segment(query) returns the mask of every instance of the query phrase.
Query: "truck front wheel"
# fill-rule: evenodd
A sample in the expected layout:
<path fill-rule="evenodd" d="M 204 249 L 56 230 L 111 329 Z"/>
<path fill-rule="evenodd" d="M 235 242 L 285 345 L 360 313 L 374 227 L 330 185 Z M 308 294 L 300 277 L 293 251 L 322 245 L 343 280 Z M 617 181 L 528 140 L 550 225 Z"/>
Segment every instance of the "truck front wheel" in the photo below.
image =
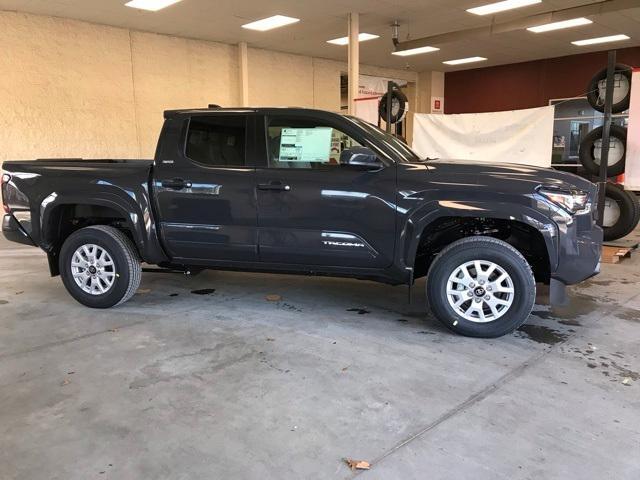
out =
<path fill-rule="evenodd" d="M 426 286 L 429 305 L 434 315 L 450 329 L 462 335 L 489 338 L 501 336 L 514 330 L 526 321 L 534 305 L 536 292 L 535 278 L 529 264 L 520 252 L 504 241 L 489 237 L 478 236 L 459 240 L 449 245 L 438 254 L 429 269 Z"/>
<path fill-rule="evenodd" d="M 132 243 L 126 235 L 117 229 L 109 226 L 97 225 L 80 229 L 69 236 L 63 244 L 59 258 L 59 264 L 62 280 L 67 290 L 79 303 L 94 308 L 108 308 L 126 301 L 137 291 L 141 278 L 141 264 L 137 253 Z"/>

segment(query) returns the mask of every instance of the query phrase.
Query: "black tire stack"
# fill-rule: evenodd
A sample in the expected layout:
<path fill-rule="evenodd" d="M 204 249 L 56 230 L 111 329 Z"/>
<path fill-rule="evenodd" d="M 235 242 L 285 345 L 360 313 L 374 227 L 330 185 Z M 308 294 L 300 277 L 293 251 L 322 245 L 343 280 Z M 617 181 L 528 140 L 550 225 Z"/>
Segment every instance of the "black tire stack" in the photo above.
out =
<path fill-rule="evenodd" d="M 640 206 L 638 199 L 634 193 L 626 190 L 621 186 L 613 182 L 608 182 L 605 191 L 605 212 L 603 225 L 604 233 L 604 240 L 609 241 L 619 239 L 630 233 L 637 225 L 640 220 Z M 612 124 L 610 132 L 609 156 L 607 170 L 607 177 L 611 178 L 623 174 L 625 170 L 627 137 L 627 128 Z M 599 176 L 603 131 L 603 127 L 598 127 L 590 132 L 581 142 L 579 152 L 580 161 L 587 172 L 594 176 Z M 629 108 L 631 92 L 631 67 L 623 64 L 616 64 L 615 71 L 615 87 L 612 114 L 621 113 Z M 589 82 L 587 98 L 591 106 L 597 111 L 604 112 L 607 69 L 603 68 Z"/>

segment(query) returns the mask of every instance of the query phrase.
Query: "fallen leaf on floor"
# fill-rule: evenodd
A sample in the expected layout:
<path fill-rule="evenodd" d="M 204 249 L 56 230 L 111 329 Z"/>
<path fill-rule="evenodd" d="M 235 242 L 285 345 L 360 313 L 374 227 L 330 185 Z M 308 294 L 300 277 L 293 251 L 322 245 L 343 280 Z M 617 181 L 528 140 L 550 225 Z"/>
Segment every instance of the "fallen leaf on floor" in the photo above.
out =
<path fill-rule="evenodd" d="M 20 295 L 24 293 L 24 291 L 19 291 L 14 293 L 16 294 L 14 295 Z"/>
<path fill-rule="evenodd" d="M 7 300 L 0 300 L 0 305 L 3 305 L 9 303 Z"/>
<path fill-rule="evenodd" d="M 61 386 L 64 386 L 69 384 L 72 382 L 68 379 L 65 379 L 62 383 L 61 381 Z"/>
<path fill-rule="evenodd" d="M 347 464 L 351 469 L 352 470 L 358 469 L 359 470 L 369 470 L 371 465 L 367 462 L 362 460 L 357 460 L 346 458 L 348 459 L 344 459 Z"/>
<path fill-rule="evenodd" d="M 341 372 L 345 372 L 349 367 L 350 366 L 346 366 L 341 369 L 343 371 Z"/>
<path fill-rule="evenodd" d="M 151 292 L 151 289 L 146 289 L 142 288 L 144 289 L 138 289 L 136 293 L 137 294 L 147 294 Z"/>
<path fill-rule="evenodd" d="M 71 375 L 75 374 L 75 371 L 71 371 L 67 372 L 67 375 Z"/>
<path fill-rule="evenodd" d="M 265 299 L 270 302 L 276 302 L 282 300 L 282 296 L 275 294 L 270 294 L 266 296 Z"/>
<path fill-rule="evenodd" d="M 109 332 L 116 333 L 114 332 L 118 332 L 119 329 L 117 328 L 112 328 L 114 329 L 110 329 Z"/>
<path fill-rule="evenodd" d="M 271 342 L 275 341 L 275 338 L 267 337 L 266 340 L 269 341 L 273 341 Z"/>
<path fill-rule="evenodd" d="M 629 377 L 625 377 L 623 381 L 622 380 L 622 384 L 626 386 L 630 386 L 631 384 L 631 380 L 633 380 Z"/>

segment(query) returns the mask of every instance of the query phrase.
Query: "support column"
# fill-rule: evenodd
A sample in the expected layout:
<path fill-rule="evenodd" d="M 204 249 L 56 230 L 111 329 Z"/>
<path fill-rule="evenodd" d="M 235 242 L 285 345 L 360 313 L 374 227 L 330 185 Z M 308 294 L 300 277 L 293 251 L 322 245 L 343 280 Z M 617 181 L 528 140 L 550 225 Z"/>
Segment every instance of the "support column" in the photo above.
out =
<path fill-rule="evenodd" d="M 249 106 L 248 70 L 248 48 L 246 42 L 240 42 L 238 46 L 239 81 L 240 101 L 240 106 L 245 107 Z"/>
<path fill-rule="evenodd" d="M 359 76 L 359 13 L 350 13 L 348 17 L 348 30 L 349 34 L 348 55 L 348 114 L 355 115 L 355 99 L 358 98 Z"/>

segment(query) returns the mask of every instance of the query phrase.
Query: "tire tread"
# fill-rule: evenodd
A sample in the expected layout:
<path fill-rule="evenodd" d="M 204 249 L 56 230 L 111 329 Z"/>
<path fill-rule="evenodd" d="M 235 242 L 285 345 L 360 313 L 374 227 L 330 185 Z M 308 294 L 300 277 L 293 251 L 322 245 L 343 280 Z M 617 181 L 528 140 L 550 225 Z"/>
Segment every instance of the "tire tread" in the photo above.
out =
<path fill-rule="evenodd" d="M 95 226 L 85 227 L 87 229 L 93 229 L 101 231 L 111 237 L 120 247 L 126 259 L 128 269 L 130 274 L 128 288 L 123 296 L 114 306 L 114 307 L 122 304 L 129 300 L 135 293 L 138 289 L 141 281 L 142 271 L 140 258 L 137 251 L 129 238 L 121 231 L 113 227 L 105 225 L 93 225 Z"/>

